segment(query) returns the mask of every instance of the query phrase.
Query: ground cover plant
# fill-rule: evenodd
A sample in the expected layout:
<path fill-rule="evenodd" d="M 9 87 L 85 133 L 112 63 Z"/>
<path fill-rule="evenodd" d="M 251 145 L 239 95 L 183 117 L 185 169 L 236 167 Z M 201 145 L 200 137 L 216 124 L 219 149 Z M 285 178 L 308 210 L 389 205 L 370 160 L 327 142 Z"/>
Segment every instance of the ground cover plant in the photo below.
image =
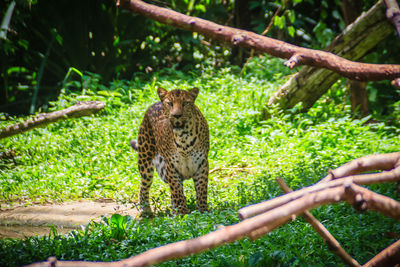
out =
<path fill-rule="evenodd" d="M 147 75 L 136 73 L 131 81 L 116 80 L 105 85 L 97 74 L 87 73 L 79 80 L 66 84 L 58 100 L 51 103 L 53 110 L 62 109 L 82 100 L 101 100 L 107 103 L 105 110 L 94 116 L 60 122 L 0 141 L 0 151 L 14 151 L 14 159 L 4 157 L 0 159 L 0 201 L 2 208 L 22 203 L 28 204 L 85 199 L 111 199 L 134 206 L 138 199 L 140 179 L 136 164 L 136 155 L 129 145 L 129 140 L 136 138 L 140 122 L 147 107 L 157 100 L 156 89 L 159 85 L 168 89 L 199 87 L 201 91 L 196 102 L 208 121 L 210 128 L 210 171 L 209 194 L 210 212 L 202 214 L 196 211 L 194 187 L 192 181 L 185 181 L 185 190 L 192 213 L 181 217 L 171 217 L 169 187 L 156 177 L 151 190 L 151 205 L 158 215 L 154 218 L 138 221 L 134 218 L 115 215 L 98 223 L 91 223 L 82 230 L 62 236 L 55 231 L 44 237 L 32 237 L 25 240 L 0 239 L 0 265 L 16 266 L 46 259 L 50 256 L 68 260 L 112 261 L 125 258 L 161 245 L 206 234 L 221 225 L 238 223 L 237 210 L 241 207 L 283 194 L 273 179 L 281 176 L 294 189 L 310 185 L 322 178 L 329 170 L 356 158 L 370 154 L 398 151 L 400 127 L 386 121 L 376 122 L 370 117 L 359 119 L 353 118 L 341 80 L 306 113 L 298 113 L 300 106 L 284 112 L 265 106 L 269 95 L 285 81 L 287 73 L 279 59 L 254 59 L 247 68 L 247 75 L 240 77 L 240 69 L 228 68 L 219 70 L 207 69 L 185 73 L 170 69 Z M 341 264 L 340 259 L 330 252 L 321 239 L 304 220 L 298 219 L 253 242 L 245 239 L 190 257 L 162 264 L 162 266 L 265 266 L 336 266 Z M 399 232 L 400 226 L 396 221 L 372 212 L 358 213 L 345 204 L 317 208 L 312 212 L 332 233 L 359 263 L 365 262 L 394 241 L 394 233 Z M 375 191 L 398 200 L 395 184 L 369 186 Z M 3 117 L 0 126 L 6 126 L 21 119 Z"/>

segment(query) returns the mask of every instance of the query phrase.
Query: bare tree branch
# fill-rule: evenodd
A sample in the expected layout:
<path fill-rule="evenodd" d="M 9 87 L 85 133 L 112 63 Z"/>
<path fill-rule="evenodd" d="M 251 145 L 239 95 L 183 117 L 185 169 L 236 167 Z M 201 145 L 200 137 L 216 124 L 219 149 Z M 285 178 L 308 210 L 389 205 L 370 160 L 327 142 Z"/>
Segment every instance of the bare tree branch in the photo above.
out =
<path fill-rule="evenodd" d="M 363 13 L 340 34 L 325 48 L 325 51 L 354 61 L 358 60 L 373 49 L 376 45 L 393 32 L 393 28 L 390 24 L 385 15 L 385 7 L 381 0 L 367 11 Z M 291 76 L 288 81 L 279 88 L 269 99 L 268 105 L 278 104 L 281 108 L 291 108 L 300 102 L 302 103 L 302 112 L 313 106 L 316 101 L 327 92 L 330 87 L 341 77 L 340 74 L 331 71 L 327 69 L 323 69 L 310 66 L 304 66 L 300 71 Z M 395 79 L 392 84 L 396 86 Z"/>
<path fill-rule="evenodd" d="M 398 266 L 398 265 L 400 261 L 400 240 L 399 240 L 394 243 L 382 251 L 377 255 L 365 264 L 363 267 L 371 267 L 390 266 Z"/>
<path fill-rule="evenodd" d="M 359 211 L 373 210 L 400 221 L 400 203 L 388 197 L 376 193 L 357 185 L 352 180 L 365 182 L 360 174 L 317 184 L 262 203 L 243 208 L 239 212 L 240 217 L 246 219 L 234 225 L 221 227 L 217 230 L 208 234 L 189 240 L 182 241 L 155 248 L 127 259 L 115 262 L 90 262 L 58 261 L 53 257 L 47 262 L 41 262 L 35 263 L 29 266 L 74 266 L 145 266 L 154 265 L 168 260 L 175 259 L 201 252 L 248 236 L 253 240 L 269 232 L 310 209 L 326 204 L 332 204 L 341 201 L 346 201 Z M 398 166 L 387 173 L 392 173 L 391 180 L 400 179 L 400 166 Z M 325 232 L 319 226 L 318 231 L 324 232 L 322 235 L 333 242 L 333 247 L 338 248 L 338 244 L 329 237 L 329 232 Z M 397 162 L 396 153 L 388 154 L 386 159 L 395 165 Z M 375 174 L 375 180 L 368 178 L 368 182 L 380 181 L 376 177 L 380 178 L 380 174 Z M 375 166 L 389 167 L 390 164 L 380 162 Z M 353 266 L 359 266 L 351 258 L 347 260 Z M 366 161 L 369 166 L 373 156 L 369 156 Z M 351 163 L 347 169 L 354 171 Z M 395 250 L 391 250 L 387 253 L 391 253 Z M 374 155 L 379 159 L 378 155 Z"/>
<path fill-rule="evenodd" d="M 326 68 L 336 72 L 350 79 L 364 81 L 389 80 L 393 80 L 400 77 L 400 65 L 378 64 L 371 64 L 354 62 L 324 51 L 314 50 L 300 47 L 247 31 L 237 29 L 221 25 L 202 19 L 181 14 L 172 10 L 145 3 L 139 0 L 117 0 L 117 5 L 122 8 L 127 9 L 134 13 L 140 14 L 165 24 L 191 31 L 198 32 L 208 37 L 241 46 L 242 47 L 253 48 L 277 57 L 289 59 L 286 66 L 293 67 L 299 65 L 307 65 Z"/>
<path fill-rule="evenodd" d="M 283 224 L 295 215 L 300 214 L 307 210 L 324 204 L 335 203 L 342 200 L 350 203 L 357 207 L 366 208 L 377 211 L 394 218 L 400 219 L 400 203 L 392 199 L 373 192 L 351 183 L 346 183 L 335 187 L 307 194 L 295 201 L 292 201 L 277 208 L 245 220 L 234 225 L 223 227 L 218 230 L 197 238 L 178 242 L 152 249 L 133 257 L 113 263 L 104 263 L 108 266 L 147 266 L 156 264 L 161 262 L 186 256 L 201 252 L 242 238 L 246 236 L 251 236 L 254 231 L 268 227 L 268 232 Z M 74 262 L 57 261 L 57 266 L 82 266 L 83 262 L 77 262 L 78 265 L 74 265 Z M 46 263 L 40 262 L 29 266 L 45 266 Z"/>
<path fill-rule="evenodd" d="M 351 176 L 337 180 L 321 183 L 298 190 L 273 199 L 268 201 L 266 201 L 243 208 L 239 210 L 239 215 L 241 219 L 245 219 L 256 215 L 276 208 L 303 197 L 307 195 L 322 191 L 325 192 L 330 189 L 339 187 L 345 185 L 349 183 L 364 184 L 371 184 L 379 182 L 391 182 L 400 181 L 400 169 L 399 167 L 389 172 L 380 173 L 376 174 L 369 174 L 363 175 Z"/>
<path fill-rule="evenodd" d="M 374 192 L 351 183 L 346 183 L 341 186 L 337 186 L 332 188 L 328 188 L 324 190 L 311 193 L 305 195 L 300 198 L 255 216 L 249 219 L 257 218 L 268 217 L 276 219 L 281 224 L 290 219 L 291 217 L 296 216 L 308 209 L 314 208 L 321 205 L 335 203 L 339 201 L 346 201 L 354 206 L 357 210 L 364 211 L 368 209 L 380 212 L 385 215 L 400 220 L 400 203 L 392 199 Z M 256 230 L 249 233 L 249 237 L 253 240 L 258 238 L 274 229 L 270 226 L 276 224 L 276 221 L 269 221 L 265 218 L 266 224 Z"/>
<path fill-rule="evenodd" d="M 40 114 L 34 118 L 17 124 L 6 127 L 0 131 L 0 139 L 22 133 L 35 128 L 43 127 L 49 124 L 57 121 L 66 119 L 71 118 L 76 118 L 91 115 L 96 113 L 101 110 L 105 107 L 105 103 L 100 101 L 86 101 L 84 102 L 79 102 L 73 106 L 67 108 L 63 110 Z"/>
<path fill-rule="evenodd" d="M 392 153 L 371 155 L 356 159 L 339 167 L 334 170 L 329 171 L 328 175 L 319 182 L 326 182 L 331 180 L 340 178 L 369 171 L 378 170 L 389 170 L 394 168 L 400 165 L 400 152 L 396 152 Z"/>
<path fill-rule="evenodd" d="M 311 225 L 323 239 L 326 244 L 328 245 L 329 249 L 339 256 L 348 266 L 360 266 L 360 264 L 354 259 L 343 249 L 339 243 L 323 224 L 318 221 L 309 211 L 305 211 L 302 215 L 308 223 L 309 222 Z M 293 191 L 293 190 L 289 188 L 282 178 L 275 179 L 281 188 L 285 193 L 289 193 Z"/>
<path fill-rule="evenodd" d="M 348 176 L 341 179 L 330 181 L 331 179 L 324 178 L 323 181 L 316 184 L 279 197 L 243 208 L 239 210 L 239 216 L 243 219 L 259 214 L 283 205 L 289 202 L 302 197 L 307 194 L 343 185 L 350 182 L 360 185 L 364 185 L 376 183 L 389 182 L 395 182 L 400 180 L 400 153 L 398 152 L 379 155 L 372 155 L 357 159 L 330 172 L 335 174 L 335 177 L 342 177 L 350 174 L 373 170 L 387 170 L 392 168 L 392 170 L 379 173 L 368 174 Z"/>

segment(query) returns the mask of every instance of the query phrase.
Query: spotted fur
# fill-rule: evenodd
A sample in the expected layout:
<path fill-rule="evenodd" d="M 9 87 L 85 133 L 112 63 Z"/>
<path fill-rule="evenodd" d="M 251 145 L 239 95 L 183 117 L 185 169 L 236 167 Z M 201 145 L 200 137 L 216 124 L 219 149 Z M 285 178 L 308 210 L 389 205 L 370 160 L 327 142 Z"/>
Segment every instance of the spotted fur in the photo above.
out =
<path fill-rule="evenodd" d="M 169 92 L 160 87 L 157 92 L 161 101 L 149 107 L 140 126 L 138 140 L 132 140 L 131 145 L 138 153 L 138 167 L 141 175 L 140 196 L 140 202 L 143 213 L 151 213 L 149 202 L 149 193 L 153 178 L 154 166 L 162 180 L 169 185 L 171 193 L 171 201 L 174 212 L 181 214 L 189 213 L 183 189 L 183 180 L 193 178 L 196 192 L 196 201 L 200 211 L 207 211 L 208 170 L 209 134 L 208 125 L 203 115 L 194 103 L 199 91 L 198 87 L 188 91 L 180 90 L 173 90 Z"/>

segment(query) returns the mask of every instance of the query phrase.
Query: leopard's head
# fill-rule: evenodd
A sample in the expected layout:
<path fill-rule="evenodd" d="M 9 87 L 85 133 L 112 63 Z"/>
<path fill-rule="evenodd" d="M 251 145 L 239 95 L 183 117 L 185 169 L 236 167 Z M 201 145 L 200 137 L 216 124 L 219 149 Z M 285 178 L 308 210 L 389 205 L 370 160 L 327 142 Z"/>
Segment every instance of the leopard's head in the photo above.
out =
<path fill-rule="evenodd" d="M 188 91 L 180 90 L 176 90 L 168 91 L 163 88 L 158 88 L 157 92 L 161 101 L 163 106 L 164 114 L 170 121 L 174 129 L 183 129 L 187 121 L 191 119 L 196 109 L 194 103 L 197 96 L 199 92 L 199 88 L 194 88 Z"/>

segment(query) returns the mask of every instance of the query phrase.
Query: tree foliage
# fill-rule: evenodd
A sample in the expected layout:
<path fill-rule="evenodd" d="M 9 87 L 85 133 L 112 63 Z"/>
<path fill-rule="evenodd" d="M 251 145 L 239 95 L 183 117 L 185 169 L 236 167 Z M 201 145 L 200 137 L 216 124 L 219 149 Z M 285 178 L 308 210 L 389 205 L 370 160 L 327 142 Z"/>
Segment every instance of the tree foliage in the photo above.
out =
<path fill-rule="evenodd" d="M 100 1 L 96 0 L 86 0 L 75 3 L 70 1 L 28 0 L 6 0 L 0 3 L 1 16 L 3 20 L 10 3 L 16 2 L 5 39 L 0 39 L 0 51 L 2 60 L 0 64 L 0 112 L 17 113 L 32 111 L 36 108 L 45 106 L 49 99 L 54 99 L 69 80 L 78 80 L 82 90 L 86 87 L 82 79 L 82 73 L 97 73 L 105 83 L 114 79 L 133 79 L 138 73 L 155 71 L 166 67 L 179 70 L 191 71 L 209 66 L 216 68 L 227 66 L 231 62 L 244 63 L 240 61 L 229 61 L 232 52 L 229 46 L 208 39 L 201 35 L 173 28 L 117 8 L 113 0 Z M 273 26 L 268 35 L 297 45 L 321 49 L 344 29 L 341 1 L 337 0 L 309 1 L 311 0 L 281 1 L 254 0 L 249 2 L 247 6 L 248 10 L 238 10 L 249 15 L 249 29 L 260 34 L 269 23 L 277 9 L 281 6 L 281 12 L 274 18 Z M 155 3 L 182 13 L 210 20 L 225 25 L 235 25 L 235 7 L 240 0 L 169 0 Z M 389 63 L 398 62 L 400 46 L 394 44 L 398 41 L 394 35 L 366 59 L 373 63 Z M 369 86 L 370 100 L 376 102 L 377 108 L 380 104 L 397 101 L 394 90 L 384 83 Z M 364 0 L 362 9 L 367 10 L 375 1 Z M 385 87 L 384 93 L 377 94 L 380 87 Z M 39 100 L 32 99 L 36 93 Z M 77 71 L 70 72 L 71 68 Z"/>

